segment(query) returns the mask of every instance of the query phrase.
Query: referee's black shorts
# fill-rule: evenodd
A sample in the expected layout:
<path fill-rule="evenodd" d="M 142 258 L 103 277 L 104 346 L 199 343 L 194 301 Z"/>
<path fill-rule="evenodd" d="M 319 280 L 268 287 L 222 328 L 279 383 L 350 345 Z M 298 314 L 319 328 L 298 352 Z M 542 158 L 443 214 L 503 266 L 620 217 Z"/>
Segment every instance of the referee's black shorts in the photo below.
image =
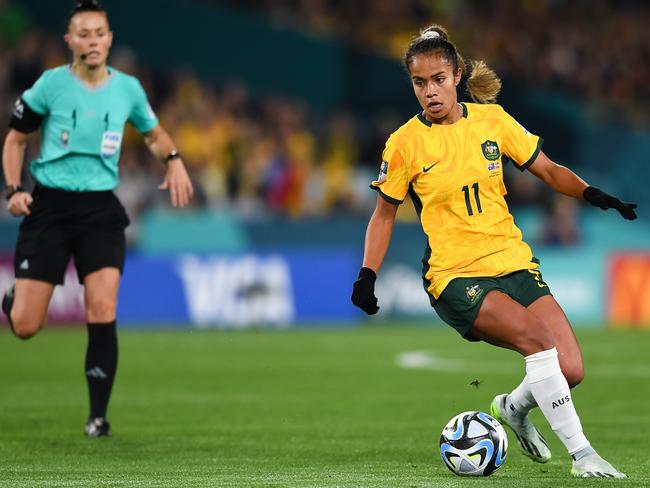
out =
<path fill-rule="evenodd" d="M 26 216 L 20 226 L 14 261 L 15 277 L 44 281 L 54 284 L 62 284 L 69 259 L 73 256 L 80 284 L 88 274 L 106 267 L 113 267 L 123 271 L 125 257 L 126 243 L 124 229 L 130 224 L 124 208 L 112 191 L 86 192 L 71 192 L 48 188 L 37 185 L 33 193 L 33 202 L 30 208 L 30 215 Z"/>

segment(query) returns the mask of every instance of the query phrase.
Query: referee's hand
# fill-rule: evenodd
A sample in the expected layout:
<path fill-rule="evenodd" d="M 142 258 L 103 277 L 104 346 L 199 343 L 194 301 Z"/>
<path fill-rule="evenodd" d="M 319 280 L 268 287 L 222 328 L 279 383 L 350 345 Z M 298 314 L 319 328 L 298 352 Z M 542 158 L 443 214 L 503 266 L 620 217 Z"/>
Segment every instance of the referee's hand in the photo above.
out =
<path fill-rule="evenodd" d="M 189 176 L 181 159 L 177 158 L 168 162 L 166 175 L 162 184 L 157 187 L 161 190 L 170 190 L 171 202 L 174 207 L 184 207 L 188 205 L 193 195 L 193 187 Z"/>
<path fill-rule="evenodd" d="M 17 192 L 12 195 L 7 204 L 7 208 L 12 216 L 17 217 L 30 214 L 29 206 L 33 201 L 31 194 L 27 192 Z"/>
<path fill-rule="evenodd" d="M 374 293 L 374 286 L 376 278 L 376 273 L 371 269 L 366 267 L 362 267 L 359 272 L 358 278 L 353 285 L 353 290 L 351 298 L 353 304 L 361 309 L 369 315 L 375 314 L 380 309 L 377 305 L 378 301 Z"/>

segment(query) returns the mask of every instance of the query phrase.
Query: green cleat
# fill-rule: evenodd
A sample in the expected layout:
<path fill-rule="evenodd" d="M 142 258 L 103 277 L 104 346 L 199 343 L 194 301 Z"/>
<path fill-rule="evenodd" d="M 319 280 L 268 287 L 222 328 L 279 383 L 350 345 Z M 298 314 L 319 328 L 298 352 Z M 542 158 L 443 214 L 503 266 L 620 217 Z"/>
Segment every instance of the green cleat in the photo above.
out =
<path fill-rule="evenodd" d="M 502 394 L 495 397 L 490 406 L 491 415 L 501 423 L 508 426 L 516 436 L 522 452 L 536 462 L 545 463 L 551 459 L 551 454 L 546 441 L 539 431 L 537 430 L 529 419 L 528 415 L 522 416 L 507 411 L 506 403 L 507 394 Z"/>

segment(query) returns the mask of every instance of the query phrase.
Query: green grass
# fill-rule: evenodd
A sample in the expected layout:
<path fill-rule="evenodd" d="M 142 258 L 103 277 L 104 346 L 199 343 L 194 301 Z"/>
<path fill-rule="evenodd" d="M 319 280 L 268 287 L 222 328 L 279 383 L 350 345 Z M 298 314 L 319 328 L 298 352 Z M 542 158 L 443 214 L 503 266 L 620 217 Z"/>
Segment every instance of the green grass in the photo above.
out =
<path fill-rule="evenodd" d="M 573 395 L 586 433 L 600 453 L 629 475 L 629 480 L 577 480 L 569 477 L 570 462 L 562 447 L 538 413 L 534 414 L 555 455 L 548 465 L 534 464 L 519 452 L 512 437 L 506 464 L 490 478 L 468 479 L 455 477 L 442 465 L 437 448 L 440 431 L 449 418 L 462 410 L 487 409 L 493 395 L 512 389 L 522 379 L 523 361 L 513 353 L 482 344 L 468 344 L 448 329 L 398 326 L 341 330 L 250 331 L 246 332 L 123 331 L 120 336 L 120 368 L 109 415 L 115 435 L 109 439 L 86 439 L 81 435 L 88 407 L 82 368 L 86 337 L 82 330 L 49 330 L 23 344 L 4 330 L 0 333 L 0 486 L 18 487 L 369 487 L 506 486 L 529 487 L 650 486 L 650 463 L 647 449 L 650 426 L 650 367 L 647 362 L 648 333 L 595 330 L 579 330 L 588 377 Z M 446 360 L 447 370 L 400 368 L 395 361 L 400 352 L 424 350 Z M 478 378 L 480 386 L 470 386 Z"/>

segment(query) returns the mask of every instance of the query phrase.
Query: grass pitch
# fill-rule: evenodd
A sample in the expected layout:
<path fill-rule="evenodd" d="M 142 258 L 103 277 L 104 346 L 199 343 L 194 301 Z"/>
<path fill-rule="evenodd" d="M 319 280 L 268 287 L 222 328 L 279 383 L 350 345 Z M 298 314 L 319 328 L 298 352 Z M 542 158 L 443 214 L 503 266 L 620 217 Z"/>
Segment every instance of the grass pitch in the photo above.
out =
<path fill-rule="evenodd" d="M 4 330 L 0 333 L 0 487 L 304 487 L 485 487 L 650 486 L 648 439 L 650 428 L 650 366 L 647 360 L 648 333 L 579 329 L 588 377 L 573 395 L 586 432 L 596 450 L 631 477 L 626 480 L 577 480 L 570 477 L 570 459 L 537 411 L 533 416 L 549 441 L 554 457 L 547 465 L 534 464 L 519 452 L 512 434 L 506 464 L 490 478 L 457 478 L 442 465 L 437 448 L 441 428 L 457 412 L 487 408 L 494 395 L 512 389 L 523 377 L 523 360 L 514 353 L 481 344 L 468 344 L 447 328 L 393 326 L 354 329 L 226 332 L 170 331 L 122 331 L 120 337 L 120 365 L 109 416 L 115 435 L 109 439 L 85 439 L 82 434 L 87 408 L 83 364 L 86 336 L 83 330 L 49 330 L 23 344 Z"/>

